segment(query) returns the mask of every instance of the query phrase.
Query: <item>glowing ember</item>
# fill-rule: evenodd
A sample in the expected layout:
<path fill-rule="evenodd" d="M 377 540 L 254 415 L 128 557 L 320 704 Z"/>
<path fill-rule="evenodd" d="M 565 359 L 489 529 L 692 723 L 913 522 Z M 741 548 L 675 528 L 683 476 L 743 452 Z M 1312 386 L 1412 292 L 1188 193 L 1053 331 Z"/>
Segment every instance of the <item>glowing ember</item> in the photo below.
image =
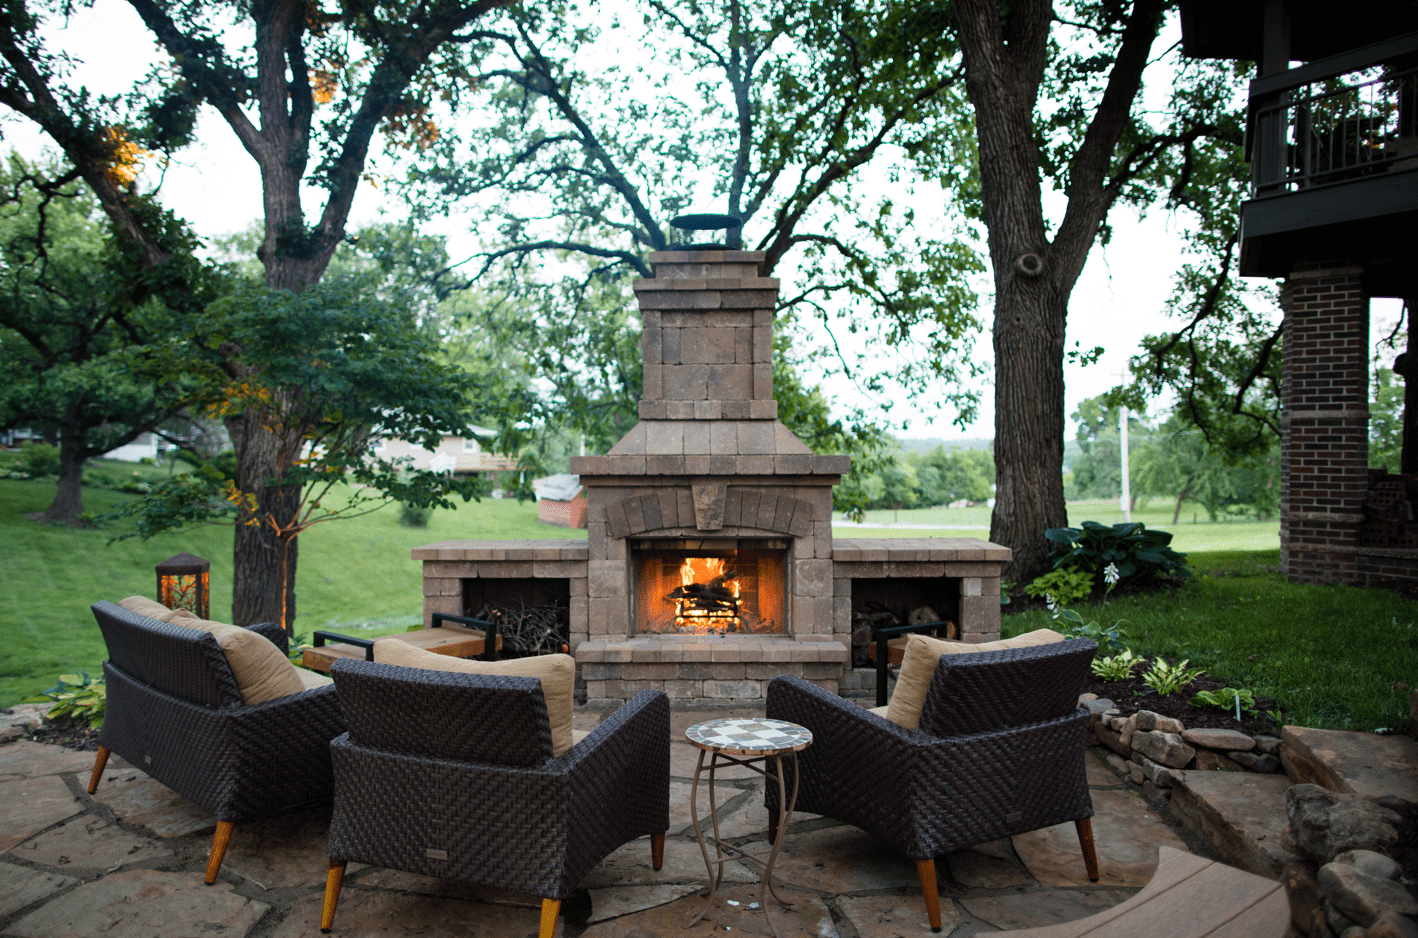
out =
<path fill-rule="evenodd" d="M 685 558 L 680 568 L 681 585 L 665 597 L 675 603 L 675 626 L 678 631 L 700 633 L 739 631 L 742 627 L 739 605 L 742 590 L 736 579 L 736 571 L 729 569 L 722 558 Z"/>

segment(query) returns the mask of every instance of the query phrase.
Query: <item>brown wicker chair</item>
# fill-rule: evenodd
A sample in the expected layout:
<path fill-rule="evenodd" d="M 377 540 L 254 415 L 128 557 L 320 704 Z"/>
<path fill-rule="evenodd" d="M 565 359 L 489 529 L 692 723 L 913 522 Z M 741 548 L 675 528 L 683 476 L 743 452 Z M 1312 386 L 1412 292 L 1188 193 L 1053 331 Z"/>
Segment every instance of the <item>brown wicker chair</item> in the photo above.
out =
<path fill-rule="evenodd" d="M 802 778 L 796 809 L 839 819 L 873 834 L 916 861 L 931 928 L 939 932 L 941 924 L 934 858 L 950 851 L 1068 821 L 1076 822 L 1089 879 L 1099 878 L 1089 822 L 1093 812 L 1084 767 L 1088 716 L 1076 703 L 1097 645 L 1082 639 L 1008 650 L 940 656 L 917 730 L 908 730 L 795 676 L 773 678 L 768 689 L 767 717 L 802 724 L 814 733 L 814 744 L 799 756 Z M 771 820 L 776 818 L 776 790 L 770 785 L 766 794 Z"/>
<path fill-rule="evenodd" d="M 641 692 L 560 757 L 552 758 L 552 737 L 539 679 L 425 670 L 347 659 L 331 666 L 350 731 L 331 742 L 337 787 L 329 843 L 329 872 L 321 929 L 327 933 L 332 926 L 346 863 L 352 861 L 435 877 L 516 891 L 542 897 L 541 937 L 551 938 L 562 902 L 599 860 L 630 840 L 651 834 L 653 867 L 661 868 L 668 817 L 670 724 L 668 698 L 660 691 Z"/>
<path fill-rule="evenodd" d="M 298 805 L 331 800 L 334 788 L 328 742 L 344 730 L 336 689 L 329 685 L 254 705 L 244 704 L 223 651 L 212 634 L 149 619 L 107 601 L 91 606 L 106 642 L 109 658 L 104 664 L 107 696 L 99 749 L 87 791 L 96 791 L 110 751 L 217 817 L 218 821 L 204 881 L 214 883 L 235 822 L 276 815 Z M 252 627 L 284 649 L 286 638 L 279 626 L 270 623 Z"/>

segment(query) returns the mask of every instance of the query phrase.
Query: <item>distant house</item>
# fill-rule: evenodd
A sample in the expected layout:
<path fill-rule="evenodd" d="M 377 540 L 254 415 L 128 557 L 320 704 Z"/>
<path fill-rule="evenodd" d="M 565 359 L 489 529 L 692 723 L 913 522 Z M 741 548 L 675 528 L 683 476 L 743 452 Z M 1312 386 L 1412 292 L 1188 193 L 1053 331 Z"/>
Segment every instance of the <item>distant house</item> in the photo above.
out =
<path fill-rule="evenodd" d="M 139 462 L 145 458 L 157 460 L 170 446 L 164 442 L 154 433 L 143 433 L 132 441 L 103 454 L 103 458 L 129 462 Z"/>
<path fill-rule="evenodd" d="M 445 436 L 434 451 L 403 440 L 375 436 L 370 448 L 379 456 L 386 459 L 409 458 L 411 468 L 424 469 L 461 475 L 477 473 L 492 473 L 495 477 L 499 472 L 516 471 L 519 467 L 516 459 L 486 451 L 484 442 L 496 436 L 496 430 L 470 425 L 465 436 Z"/>
<path fill-rule="evenodd" d="M 584 529 L 587 525 L 587 496 L 576 475 L 561 474 L 535 480 L 531 483 L 538 502 L 538 517 L 542 522 L 573 529 Z"/>

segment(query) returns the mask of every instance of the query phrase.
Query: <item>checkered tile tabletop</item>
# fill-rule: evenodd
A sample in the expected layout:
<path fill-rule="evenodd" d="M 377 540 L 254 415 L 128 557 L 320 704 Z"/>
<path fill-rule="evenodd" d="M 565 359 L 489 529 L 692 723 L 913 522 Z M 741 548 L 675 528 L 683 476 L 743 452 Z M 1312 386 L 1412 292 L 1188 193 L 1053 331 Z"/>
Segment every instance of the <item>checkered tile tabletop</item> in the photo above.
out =
<path fill-rule="evenodd" d="M 687 740 L 697 747 L 708 751 L 747 756 L 773 755 L 803 750 L 811 744 L 813 739 L 811 731 L 797 724 L 779 720 L 734 718 L 714 720 L 690 726 L 686 731 Z"/>

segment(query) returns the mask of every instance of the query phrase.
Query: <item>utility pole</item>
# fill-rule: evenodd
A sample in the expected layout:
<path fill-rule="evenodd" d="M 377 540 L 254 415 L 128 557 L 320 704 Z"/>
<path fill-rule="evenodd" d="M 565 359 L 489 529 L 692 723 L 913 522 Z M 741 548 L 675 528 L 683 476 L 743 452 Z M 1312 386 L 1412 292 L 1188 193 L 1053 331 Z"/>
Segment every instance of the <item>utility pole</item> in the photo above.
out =
<path fill-rule="evenodd" d="M 1119 426 L 1120 438 L 1121 488 L 1120 505 L 1124 522 L 1130 522 L 1130 487 L 1128 426 L 1129 422 L 1129 409 L 1125 406 L 1120 407 Z"/>

